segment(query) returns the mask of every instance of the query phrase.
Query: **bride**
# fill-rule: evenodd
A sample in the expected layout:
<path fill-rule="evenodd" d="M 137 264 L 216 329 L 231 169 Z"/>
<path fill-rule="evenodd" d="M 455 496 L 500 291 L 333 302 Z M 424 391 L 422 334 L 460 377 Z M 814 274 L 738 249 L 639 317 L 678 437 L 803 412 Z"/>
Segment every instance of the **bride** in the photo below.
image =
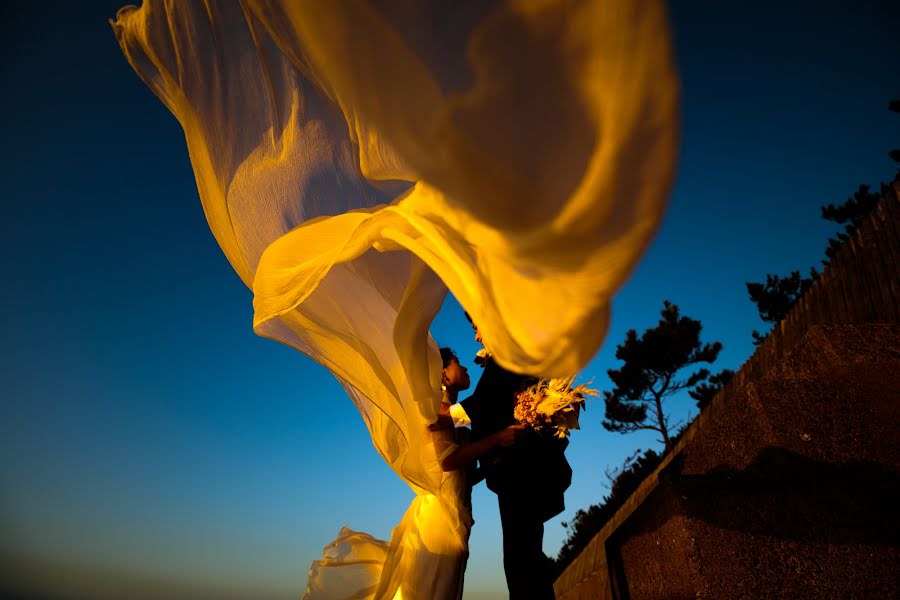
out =
<path fill-rule="evenodd" d="M 473 521 L 471 511 L 471 487 L 480 480 L 474 461 L 497 447 L 509 447 L 515 443 L 525 427 L 521 425 L 512 425 L 475 443 L 470 443 L 468 428 L 431 428 L 437 456 L 444 471 L 439 493 L 435 502 L 442 506 L 446 520 L 442 523 L 429 523 L 427 529 L 432 539 L 423 542 L 422 547 L 428 551 L 417 553 L 415 570 L 419 575 L 415 589 L 421 590 L 419 595 L 409 595 L 413 590 L 407 586 L 404 597 L 425 597 L 437 600 L 458 600 L 462 597 L 465 569 L 468 556 L 468 538 Z M 443 367 L 441 375 L 442 391 L 440 415 L 450 416 L 449 407 L 457 402 L 459 392 L 469 388 L 470 382 L 467 369 L 459 364 L 458 357 L 450 348 L 442 347 L 440 351 Z M 439 553 L 432 550 L 445 543 L 445 549 Z M 439 543 L 440 536 L 447 538 Z"/>
<path fill-rule="evenodd" d="M 443 490 L 453 478 L 441 468 L 441 444 L 426 428 L 440 413 L 442 360 L 428 329 L 449 289 L 479 324 L 499 365 L 515 371 L 561 377 L 578 371 L 593 355 L 606 335 L 611 297 L 631 272 L 660 222 L 673 174 L 677 136 L 678 88 L 662 0 L 500 1 L 463 0 L 459 2 L 244 0 L 145 2 L 121 9 L 112 26 L 127 61 L 182 125 L 203 208 L 213 234 L 237 274 L 254 293 L 254 331 L 307 354 L 335 374 L 365 422 L 377 452 L 417 496 L 387 543 L 344 529 L 310 573 L 310 590 L 338 569 L 338 579 L 357 582 L 358 598 L 451 598 L 458 590 L 443 577 L 444 559 L 457 561 L 468 537 L 465 515 Z M 425 553 L 435 554 L 439 573 L 425 572 Z"/>

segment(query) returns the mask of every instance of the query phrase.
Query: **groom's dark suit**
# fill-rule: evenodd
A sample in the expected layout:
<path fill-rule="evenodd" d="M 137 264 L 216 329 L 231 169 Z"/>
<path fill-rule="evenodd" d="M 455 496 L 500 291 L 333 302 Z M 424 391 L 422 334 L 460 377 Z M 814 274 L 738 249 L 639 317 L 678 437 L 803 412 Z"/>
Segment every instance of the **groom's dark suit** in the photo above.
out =
<path fill-rule="evenodd" d="M 568 441 L 531 432 L 512 447 L 500 449 L 481 458 L 488 488 L 497 493 L 503 530 L 504 564 L 511 600 L 553 598 L 550 564 L 542 549 L 543 523 L 564 510 L 564 493 L 571 481 L 571 469 L 563 454 Z M 472 424 L 472 438 L 477 440 L 516 423 L 513 413 L 516 392 L 533 383 L 536 379 L 507 371 L 489 359 L 473 394 L 461 403 Z"/>

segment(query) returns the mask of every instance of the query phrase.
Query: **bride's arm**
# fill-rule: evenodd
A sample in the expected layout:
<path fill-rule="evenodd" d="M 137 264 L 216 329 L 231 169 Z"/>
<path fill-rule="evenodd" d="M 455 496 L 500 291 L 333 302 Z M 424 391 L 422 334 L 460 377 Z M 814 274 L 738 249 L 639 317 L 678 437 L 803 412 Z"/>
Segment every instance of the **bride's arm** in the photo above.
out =
<path fill-rule="evenodd" d="M 459 447 L 441 461 L 442 470 L 447 471 L 459 469 L 473 462 L 494 448 L 511 446 L 526 433 L 524 424 L 515 424 L 507 427 L 475 442 Z"/>

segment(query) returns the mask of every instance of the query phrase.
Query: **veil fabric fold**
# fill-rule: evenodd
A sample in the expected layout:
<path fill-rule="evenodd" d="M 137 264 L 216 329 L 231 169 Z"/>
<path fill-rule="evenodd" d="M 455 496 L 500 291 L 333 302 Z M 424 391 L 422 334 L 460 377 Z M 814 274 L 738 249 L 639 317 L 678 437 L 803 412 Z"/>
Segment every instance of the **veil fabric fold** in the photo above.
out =
<path fill-rule="evenodd" d="M 129 64 L 182 124 L 200 196 L 211 230 L 238 275 L 254 292 L 254 330 L 308 355 L 334 373 L 363 417 L 377 451 L 417 496 L 387 544 L 344 529 L 309 574 L 309 598 L 455 598 L 461 592 L 445 579 L 460 579 L 472 515 L 459 503 L 461 475 L 442 473 L 438 460 L 450 443 L 426 432 L 439 406 L 441 360 L 428 328 L 449 289 L 476 321 L 498 363 L 515 371 L 551 376 L 576 373 L 598 349 L 606 334 L 611 297 L 630 274 L 661 220 L 673 175 L 677 137 L 678 87 L 662 0 L 459 2 L 231 0 L 149 1 L 120 10 L 112 26 Z M 352 560 L 357 543 L 365 561 Z"/>

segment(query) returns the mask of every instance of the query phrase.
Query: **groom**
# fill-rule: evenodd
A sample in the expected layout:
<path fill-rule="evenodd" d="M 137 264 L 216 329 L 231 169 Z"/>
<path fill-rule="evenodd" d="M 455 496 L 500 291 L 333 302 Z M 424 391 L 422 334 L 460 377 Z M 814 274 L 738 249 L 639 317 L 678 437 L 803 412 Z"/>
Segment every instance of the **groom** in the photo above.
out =
<path fill-rule="evenodd" d="M 564 510 L 564 492 L 570 484 L 572 471 L 564 455 L 567 440 L 542 435 L 529 429 L 513 446 L 499 449 L 481 459 L 487 486 L 497 494 L 503 534 L 504 567 L 511 600 L 542 600 L 554 598 L 551 563 L 542 550 L 544 522 Z M 536 378 L 510 372 L 499 365 L 488 355 L 485 359 L 483 374 L 472 395 L 455 406 L 454 422 L 470 420 L 473 442 L 516 423 L 513 413 L 517 392 L 536 382 Z M 483 343 L 477 326 L 466 313 L 474 328 L 476 341 Z"/>

